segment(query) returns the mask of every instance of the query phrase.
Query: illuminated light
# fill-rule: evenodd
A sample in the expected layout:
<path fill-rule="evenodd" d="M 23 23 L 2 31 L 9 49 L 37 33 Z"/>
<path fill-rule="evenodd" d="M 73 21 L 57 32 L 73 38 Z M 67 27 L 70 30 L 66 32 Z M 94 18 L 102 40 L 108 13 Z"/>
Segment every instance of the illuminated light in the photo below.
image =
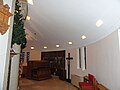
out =
<path fill-rule="evenodd" d="M 35 49 L 34 46 L 31 46 L 31 50 L 34 50 Z"/>
<path fill-rule="evenodd" d="M 74 43 L 71 42 L 67 42 L 71 45 Z"/>
<path fill-rule="evenodd" d="M 30 16 L 27 16 L 26 19 L 29 20 L 31 19 Z"/>
<path fill-rule="evenodd" d="M 99 19 L 96 23 L 96 26 L 99 27 L 103 24 L 103 21 Z"/>
<path fill-rule="evenodd" d="M 56 45 L 57 48 L 61 46 L 60 45 Z"/>
<path fill-rule="evenodd" d="M 87 38 L 84 34 L 83 36 L 82 34 L 81 39 L 83 39 L 83 40 Z"/>
<path fill-rule="evenodd" d="M 44 49 L 47 49 L 47 46 L 44 46 Z"/>

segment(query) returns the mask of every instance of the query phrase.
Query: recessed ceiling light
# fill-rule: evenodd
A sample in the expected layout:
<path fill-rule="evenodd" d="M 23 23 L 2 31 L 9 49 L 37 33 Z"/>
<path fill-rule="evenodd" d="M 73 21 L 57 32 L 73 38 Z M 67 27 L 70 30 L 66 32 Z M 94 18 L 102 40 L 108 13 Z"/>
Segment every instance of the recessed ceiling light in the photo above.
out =
<path fill-rule="evenodd" d="M 83 35 L 82 34 L 81 39 L 86 39 L 86 37 L 87 36 Z"/>
<path fill-rule="evenodd" d="M 27 15 L 26 20 L 30 20 L 30 16 L 28 16 Z"/>
<path fill-rule="evenodd" d="M 67 42 L 71 45 L 73 43 L 71 42 Z"/>
<path fill-rule="evenodd" d="M 57 48 L 61 46 L 60 45 L 56 45 Z"/>
<path fill-rule="evenodd" d="M 27 0 L 27 1 L 29 4 L 33 5 L 33 0 Z"/>
<path fill-rule="evenodd" d="M 47 49 L 47 46 L 44 46 L 44 49 Z"/>
<path fill-rule="evenodd" d="M 96 26 L 99 27 L 103 24 L 103 21 L 99 19 L 96 23 Z"/>
<path fill-rule="evenodd" d="M 35 49 L 34 46 L 31 46 L 31 50 L 34 50 Z"/>

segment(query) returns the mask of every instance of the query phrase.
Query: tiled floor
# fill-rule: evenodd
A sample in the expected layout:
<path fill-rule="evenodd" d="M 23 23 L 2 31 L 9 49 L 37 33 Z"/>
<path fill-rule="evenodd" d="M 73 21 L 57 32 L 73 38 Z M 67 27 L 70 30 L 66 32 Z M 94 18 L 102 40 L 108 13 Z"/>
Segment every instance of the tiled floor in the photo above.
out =
<path fill-rule="evenodd" d="M 58 79 L 59 78 L 54 77 L 54 78 L 46 80 L 41 81 L 37 81 L 25 79 L 22 79 L 20 82 L 20 90 L 78 90 L 78 89 L 69 83 L 66 82 Z"/>

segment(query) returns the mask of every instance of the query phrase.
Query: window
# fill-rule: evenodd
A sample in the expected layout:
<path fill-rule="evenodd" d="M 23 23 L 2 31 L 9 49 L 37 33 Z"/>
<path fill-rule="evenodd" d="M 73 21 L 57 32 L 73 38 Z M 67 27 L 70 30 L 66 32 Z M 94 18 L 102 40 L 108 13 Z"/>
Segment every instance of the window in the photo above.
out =
<path fill-rule="evenodd" d="M 82 47 L 78 49 L 78 61 L 77 59 L 78 63 L 77 61 L 77 66 L 78 70 L 80 68 L 83 70 L 87 69 L 86 68 L 86 47 Z"/>

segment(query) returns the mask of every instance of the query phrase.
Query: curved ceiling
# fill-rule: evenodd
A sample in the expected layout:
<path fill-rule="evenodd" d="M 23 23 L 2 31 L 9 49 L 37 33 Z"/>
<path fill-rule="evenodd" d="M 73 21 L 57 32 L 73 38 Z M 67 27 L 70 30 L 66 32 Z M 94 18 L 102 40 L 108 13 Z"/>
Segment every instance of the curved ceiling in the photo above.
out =
<path fill-rule="evenodd" d="M 28 14 L 31 18 L 31 20 L 25 22 L 25 27 L 27 28 L 27 32 L 28 40 L 26 51 L 28 48 L 29 50 L 31 46 L 34 46 L 36 50 L 59 50 L 63 49 L 74 48 L 84 46 L 97 41 L 105 37 L 111 33 L 119 28 L 120 24 L 120 1 L 118 0 L 33 0 L 34 4 L 35 5 L 28 5 Z M 97 20 L 99 20 L 100 18 L 103 22 L 103 25 L 100 27 L 99 28 L 95 25 Z M 84 40 L 81 39 L 82 34 L 83 36 L 84 34 L 87 38 Z M 72 41 L 73 43 L 71 46 L 70 44 L 69 46 L 68 41 Z M 61 46 L 58 48 L 56 48 L 55 45 L 58 44 Z M 49 47 L 46 49 L 42 48 L 45 46 Z"/>

